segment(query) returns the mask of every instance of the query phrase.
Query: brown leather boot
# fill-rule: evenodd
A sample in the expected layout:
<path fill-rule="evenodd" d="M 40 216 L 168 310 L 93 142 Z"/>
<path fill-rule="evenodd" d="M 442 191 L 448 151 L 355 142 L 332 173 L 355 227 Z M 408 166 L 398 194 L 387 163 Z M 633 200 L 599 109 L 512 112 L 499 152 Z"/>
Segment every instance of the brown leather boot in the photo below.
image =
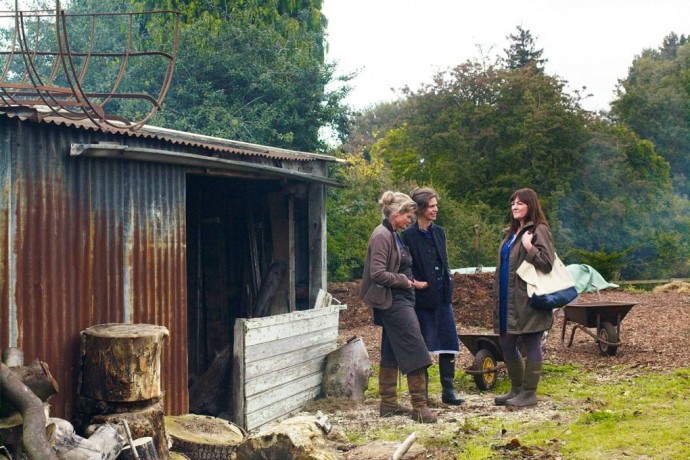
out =
<path fill-rule="evenodd" d="M 381 400 L 380 407 L 380 417 L 390 417 L 398 415 L 409 415 L 413 412 L 411 410 L 397 403 L 397 390 L 398 368 L 391 368 L 381 367 L 379 371 L 379 391 Z"/>
<path fill-rule="evenodd" d="M 425 368 L 421 368 L 411 372 L 407 375 L 409 391 L 413 408 L 411 416 L 414 420 L 423 423 L 435 423 L 437 420 L 437 416 L 429 410 L 427 403 L 427 398 L 426 394 L 427 386 L 425 376 Z"/>

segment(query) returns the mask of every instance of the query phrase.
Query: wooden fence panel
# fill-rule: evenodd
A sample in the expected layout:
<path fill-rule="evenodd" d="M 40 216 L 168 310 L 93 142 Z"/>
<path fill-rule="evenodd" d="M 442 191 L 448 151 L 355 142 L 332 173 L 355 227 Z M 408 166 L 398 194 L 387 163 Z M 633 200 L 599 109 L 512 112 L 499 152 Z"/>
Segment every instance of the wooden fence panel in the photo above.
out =
<path fill-rule="evenodd" d="M 307 403 L 320 395 L 326 356 L 337 348 L 339 310 L 344 306 L 332 305 L 326 307 L 261 318 L 238 319 L 235 324 L 235 332 L 233 378 L 233 396 L 234 406 L 233 421 L 247 430 L 253 430 L 267 423 L 284 417 L 297 411 Z"/>

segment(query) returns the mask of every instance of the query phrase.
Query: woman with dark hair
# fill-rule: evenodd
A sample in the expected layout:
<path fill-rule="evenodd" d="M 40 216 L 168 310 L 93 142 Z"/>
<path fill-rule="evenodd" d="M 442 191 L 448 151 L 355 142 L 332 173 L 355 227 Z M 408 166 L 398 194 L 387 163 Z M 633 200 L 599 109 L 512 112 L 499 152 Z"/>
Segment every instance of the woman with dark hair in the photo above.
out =
<path fill-rule="evenodd" d="M 374 230 L 369 240 L 360 293 L 360 297 L 373 307 L 375 324 L 382 327 L 380 372 L 379 370 L 380 416 L 407 415 L 420 422 L 433 424 L 437 418 L 428 408 L 427 397 L 426 369 L 432 362 L 426 348 L 414 310 L 415 298 L 415 288 L 425 288 L 427 283 L 415 280 L 412 274 L 412 260 L 408 250 L 401 241 L 398 231 L 407 228 L 413 220 L 417 205 L 405 193 L 386 191 L 379 200 L 384 220 Z M 399 370 L 406 374 L 412 406 L 411 411 L 397 403 L 397 379 Z"/>
<path fill-rule="evenodd" d="M 453 286 L 447 254 L 445 230 L 434 223 L 438 214 L 438 195 L 432 188 L 417 188 L 411 193 L 411 197 L 417 204 L 417 221 L 402 233 L 403 242 L 409 246 L 413 261 L 412 270 L 415 279 L 428 282 L 428 288 L 415 290 L 415 310 L 428 351 L 439 356 L 439 372 L 442 389 L 442 403 L 459 406 L 465 401 L 456 395 L 454 388 L 455 368 L 455 358 L 459 351 L 459 343 L 451 300 L 453 291 Z"/>
<path fill-rule="evenodd" d="M 510 198 L 511 215 L 509 227 L 504 230 L 504 237 L 500 247 L 493 290 L 494 308 L 493 313 L 494 331 L 499 334 L 499 339 L 511 383 L 510 392 L 495 397 L 495 404 L 513 407 L 525 407 L 537 404 L 536 392 L 542 369 L 542 350 L 541 341 L 542 333 L 552 327 L 553 321 L 552 312 L 533 309 L 530 305 L 525 282 L 515 273 L 525 259 L 543 273 L 550 273 L 555 259 L 555 251 L 554 244 L 548 223 L 541 208 L 537 194 L 532 189 L 525 188 L 515 191 Z M 518 339 L 522 342 L 526 349 L 526 362 L 518 351 Z"/>

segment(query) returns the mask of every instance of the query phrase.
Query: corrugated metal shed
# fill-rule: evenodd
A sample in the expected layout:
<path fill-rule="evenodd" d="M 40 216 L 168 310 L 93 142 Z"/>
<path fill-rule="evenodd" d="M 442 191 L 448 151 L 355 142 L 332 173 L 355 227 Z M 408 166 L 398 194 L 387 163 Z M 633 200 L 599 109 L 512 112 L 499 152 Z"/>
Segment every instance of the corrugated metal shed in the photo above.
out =
<path fill-rule="evenodd" d="M 185 192 L 186 169 L 184 165 L 92 158 L 70 158 L 71 144 L 120 143 L 131 147 L 210 156 L 227 155 L 261 164 L 267 162 L 275 167 L 301 169 L 295 164 L 307 161 L 332 161 L 332 157 L 295 152 L 149 128 L 138 133 L 108 132 L 71 120 L 46 119 L 34 121 L 23 115 L 0 116 L 0 350 L 11 346 L 23 348 L 27 361 L 37 358 L 48 363 L 60 386 L 60 394 L 50 400 L 55 416 L 70 416 L 77 387 L 79 372 L 79 332 L 95 324 L 121 322 L 158 324 L 169 328 L 170 338 L 164 349 L 162 366 L 166 411 L 172 415 L 188 411 L 187 269 L 186 263 Z M 325 174 L 325 167 L 316 167 L 315 175 Z"/>

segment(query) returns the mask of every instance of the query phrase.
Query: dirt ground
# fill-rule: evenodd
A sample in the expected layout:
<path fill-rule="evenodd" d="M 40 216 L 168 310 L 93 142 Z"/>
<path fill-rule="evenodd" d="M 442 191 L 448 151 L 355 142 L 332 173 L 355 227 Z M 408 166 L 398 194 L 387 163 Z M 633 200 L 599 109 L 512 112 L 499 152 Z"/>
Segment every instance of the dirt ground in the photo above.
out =
<path fill-rule="evenodd" d="M 690 366 L 690 323 L 687 319 L 690 312 L 690 292 L 685 284 L 674 283 L 657 292 L 608 289 L 600 292 L 600 301 L 614 301 L 635 304 L 621 322 L 621 344 L 615 356 L 602 356 L 599 352 L 595 340 L 581 330 L 577 330 L 571 348 L 561 344 L 563 313 L 557 310 L 553 328 L 550 332 L 545 347 L 545 362 L 557 364 L 572 363 L 588 368 L 608 368 L 621 365 L 632 368 L 660 371 Z M 491 292 L 493 274 L 478 274 L 474 275 L 455 275 L 453 304 L 458 332 L 492 331 L 491 312 L 492 307 Z M 329 291 L 336 299 L 348 307 L 340 314 L 340 338 L 343 342 L 353 336 L 362 336 L 372 363 L 377 363 L 379 358 L 380 328 L 373 326 L 371 310 L 357 297 L 359 282 L 330 283 Z M 466 348 L 462 347 L 458 366 L 467 367 L 471 365 L 473 357 Z M 582 293 L 576 302 L 597 302 L 597 293 Z M 569 340 L 574 323 L 568 322 L 565 340 Z M 595 328 L 587 330 L 595 334 Z"/>
<path fill-rule="evenodd" d="M 601 355 L 594 339 L 582 331 L 577 329 L 571 348 L 564 346 L 561 341 L 563 314 L 557 310 L 553 327 L 547 338 L 544 358 L 547 363 L 560 364 L 576 364 L 599 374 L 601 378 L 615 380 L 649 372 L 661 372 L 690 366 L 690 323 L 687 319 L 690 312 L 690 284 L 673 283 L 656 292 L 608 289 L 600 293 L 599 302 L 614 301 L 634 304 L 621 323 L 621 345 L 614 356 Z M 467 401 L 461 406 L 448 406 L 440 402 L 440 395 L 430 393 L 430 406 L 439 418 L 438 424 L 428 430 L 429 441 L 433 441 L 434 431 L 447 429 L 460 430 L 464 422 L 470 418 L 480 420 L 486 417 L 497 417 L 506 421 L 560 420 L 565 423 L 563 409 L 545 395 L 541 395 L 539 404 L 529 410 L 511 411 L 493 404 L 493 391 L 481 391 L 471 382 L 458 390 Z M 458 333 L 491 331 L 491 290 L 494 274 L 455 275 L 455 289 L 453 303 Z M 401 443 L 405 427 L 415 426 L 415 430 L 425 429 L 406 417 L 382 418 L 378 416 L 378 398 L 369 398 L 359 402 L 334 400 L 331 407 L 327 398 L 315 401 L 315 407 L 327 413 L 338 432 L 374 433 L 377 428 L 401 429 Z M 329 291 L 336 299 L 348 307 L 340 313 L 339 340 L 341 344 L 354 336 L 362 337 L 372 363 L 379 363 L 380 328 L 373 325 L 371 311 L 358 297 L 359 282 L 330 283 Z M 544 449 L 519 445 L 519 433 L 504 432 L 496 434 L 496 443 L 491 445 L 499 458 L 562 458 L 557 445 Z M 444 459 L 457 458 L 452 448 L 428 447 L 427 458 Z M 458 371 L 472 367 L 474 357 L 463 345 L 457 364 Z M 338 449 L 345 453 L 353 447 L 342 434 Z M 580 295 L 578 302 L 598 301 L 596 293 Z M 565 339 L 569 339 L 573 323 L 569 321 Z M 401 402 L 408 405 L 407 395 L 400 393 Z M 505 370 L 500 370 L 498 379 L 506 379 Z M 587 410 L 587 402 L 582 402 L 582 410 Z M 586 329 L 594 334 L 595 329 Z M 375 440 L 366 434 L 368 440 Z"/>

